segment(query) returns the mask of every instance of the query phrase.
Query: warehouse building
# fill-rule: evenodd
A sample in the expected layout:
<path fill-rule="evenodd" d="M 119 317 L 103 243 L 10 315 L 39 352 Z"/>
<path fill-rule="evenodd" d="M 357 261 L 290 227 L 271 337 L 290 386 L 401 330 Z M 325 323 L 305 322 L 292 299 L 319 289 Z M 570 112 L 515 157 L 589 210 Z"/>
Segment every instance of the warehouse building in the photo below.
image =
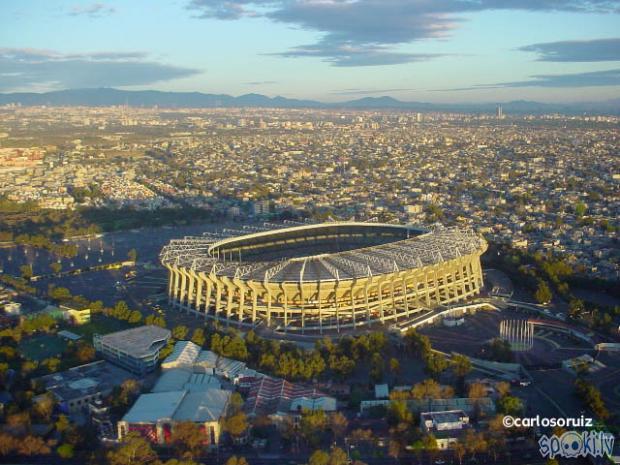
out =
<path fill-rule="evenodd" d="M 180 422 L 193 422 L 199 425 L 204 435 L 203 445 L 208 446 L 214 446 L 219 443 L 222 421 L 228 407 L 231 392 L 214 388 L 199 391 L 181 390 L 148 393 L 141 395 L 129 411 L 117 425 L 119 439 L 123 438 L 130 432 L 137 432 L 153 443 L 162 445 L 169 444 L 170 438 L 176 424 Z"/>

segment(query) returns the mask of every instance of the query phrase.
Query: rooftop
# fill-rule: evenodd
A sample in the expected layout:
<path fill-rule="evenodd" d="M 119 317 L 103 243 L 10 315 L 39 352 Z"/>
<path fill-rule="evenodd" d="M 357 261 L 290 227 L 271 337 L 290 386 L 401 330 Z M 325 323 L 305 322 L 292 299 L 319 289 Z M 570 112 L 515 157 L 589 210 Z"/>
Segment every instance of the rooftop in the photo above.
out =
<path fill-rule="evenodd" d="M 151 354 L 154 349 L 154 345 L 165 342 L 171 335 L 170 330 L 152 325 L 148 325 L 103 335 L 95 335 L 95 339 L 118 350 L 133 355 L 131 356 L 139 357 Z"/>
<path fill-rule="evenodd" d="M 249 234 L 247 230 L 226 230 L 218 235 L 189 236 L 182 239 L 174 239 L 161 250 L 160 259 L 165 265 L 191 268 L 195 270 L 224 276 L 251 280 L 279 282 L 326 281 L 361 278 L 439 263 L 486 249 L 486 242 L 469 229 L 439 227 L 427 232 L 401 225 L 354 222 L 333 222 L 316 225 L 306 225 Z M 277 256 L 263 252 L 266 248 L 277 250 Z M 261 260 L 256 260 L 260 251 Z"/>
<path fill-rule="evenodd" d="M 65 401 L 112 390 L 112 388 L 121 384 L 127 379 L 134 378 L 131 373 L 106 361 L 97 361 L 84 365 L 74 367 L 68 370 L 43 376 L 37 379 L 44 387 L 47 391 L 51 392 L 61 401 Z"/>
<path fill-rule="evenodd" d="M 209 389 L 204 391 L 192 392 L 185 390 L 142 394 L 134 404 L 128 413 L 123 417 L 123 421 L 130 423 L 153 423 L 164 420 L 202 422 L 217 421 L 225 413 L 231 393 L 232 392 L 218 389 Z"/>

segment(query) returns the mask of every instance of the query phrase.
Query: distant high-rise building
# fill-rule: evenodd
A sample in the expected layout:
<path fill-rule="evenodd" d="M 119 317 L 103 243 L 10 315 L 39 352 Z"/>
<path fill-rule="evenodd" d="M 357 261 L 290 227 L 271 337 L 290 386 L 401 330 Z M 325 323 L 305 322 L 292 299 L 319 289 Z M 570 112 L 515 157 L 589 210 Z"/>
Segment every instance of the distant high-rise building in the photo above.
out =
<path fill-rule="evenodd" d="M 496 115 L 498 119 L 503 119 L 503 110 L 501 105 L 498 105 L 496 111 Z"/>
<path fill-rule="evenodd" d="M 416 122 L 420 123 L 420 121 L 421 123 L 423 118 L 422 113 L 418 113 L 420 112 L 416 113 Z"/>

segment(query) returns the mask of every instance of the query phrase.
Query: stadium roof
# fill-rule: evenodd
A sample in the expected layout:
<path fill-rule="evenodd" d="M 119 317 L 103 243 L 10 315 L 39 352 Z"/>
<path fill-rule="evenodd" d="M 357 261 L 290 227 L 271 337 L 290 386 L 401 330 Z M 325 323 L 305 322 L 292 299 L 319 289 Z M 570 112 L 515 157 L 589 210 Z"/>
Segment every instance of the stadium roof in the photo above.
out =
<path fill-rule="evenodd" d="M 163 248 L 160 257 L 162 263 L 191 269 L 195 271 L 248 280 L 280 282 L 333 281 L 362 278 L 435 264 L 470 254 L 484 247 L 484 240 L 469 229 L 438 227 L 421 234 L 421 230 L 400 225 L 373 223 L 347 222 L 334 222 L 317 225 L 304 225 L 273 231 L 240 231 L 228 230 L 228 234 L 218 235 L 191 236 L 173 240 Z M 219 250 L 227 247 L 251 245 L 259 239 L 264 241 L 272 235 L 274 239 L 285 238 L 296 243 L 290 247 L 300 248 L 302 235 L 318 234 L 319 228 L 329 228 L 330 234 L 339 229 L 353 232 L 372 231 L 380 227 L 382 231 L 395 230 L 393 241 L 332 253 L 313 253 L 317 250 L 308 250 L 308 255 L 276 260 L 244 260 L 242 254 L 220 254 Z M 289 246 L 288 242 L 280 248 L 285 249 Z"/>

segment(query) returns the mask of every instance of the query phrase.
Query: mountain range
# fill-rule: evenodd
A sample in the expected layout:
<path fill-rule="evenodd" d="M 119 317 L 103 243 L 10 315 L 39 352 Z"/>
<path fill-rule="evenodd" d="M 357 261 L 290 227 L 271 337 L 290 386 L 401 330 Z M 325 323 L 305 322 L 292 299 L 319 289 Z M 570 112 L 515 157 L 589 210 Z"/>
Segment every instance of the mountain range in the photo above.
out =
<path fill-rule="evenodd" d="M 292 99 L 279 96 L 273 97 L 252 93 L 236 97 L 225 94 L 212 94 L 197 92 L 170 92 L 150 90 L 140 91 L 129 91 L 110 88 L 92 88 L 63 90 L 40 93 L 0 93 L 0 105 L 9 104 L 20 104 L 24 106 L 98 106 L 127 105 L 137 107 L 194 108 L 235 107 L 279 108 L 388 109 L 427 112 L 433 111 L 471 113 L 494 113 L 498 103 L 434 103 L 401 101 L 388 96 L 378 97 L 368 97 L 336 103 L 327 103 L 311 100 Z M 620 115 L 620 98 L 603 101 L 572 103 L 545 103 L 520 100 L 501 103 L 504 114 L 541 114 L 558 113 L 575 115 L 580 114 L 595 114 Z"/>

